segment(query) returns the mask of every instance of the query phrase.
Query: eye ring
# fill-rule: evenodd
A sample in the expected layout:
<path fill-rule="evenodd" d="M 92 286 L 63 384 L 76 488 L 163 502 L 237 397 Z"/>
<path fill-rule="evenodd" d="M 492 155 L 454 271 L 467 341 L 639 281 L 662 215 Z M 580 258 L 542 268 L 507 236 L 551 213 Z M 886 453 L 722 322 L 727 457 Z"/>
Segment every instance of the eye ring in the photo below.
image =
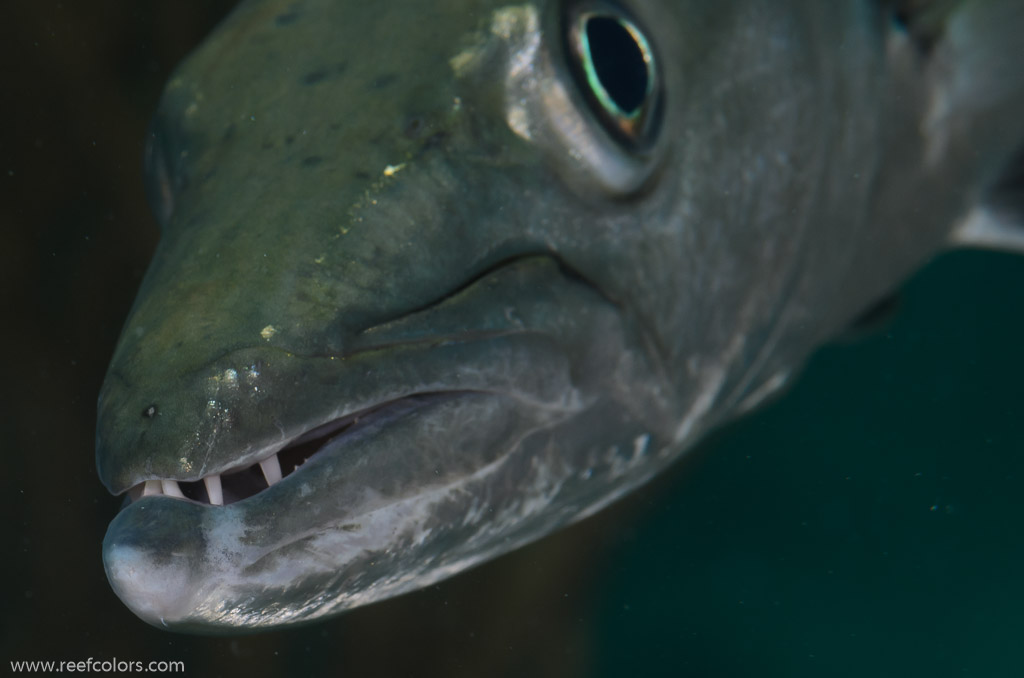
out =
<path fill-rule="evenodd" d="M 563 32 L 570 70 L 582 95 L 611 137 L 630 150 L 639 151 L 647 148 L 655 141 L 660 123 L 663 97 L 659 63 L 654 46 L 638 22 L 614 2 L 569 3 L 563 15 Z"/>

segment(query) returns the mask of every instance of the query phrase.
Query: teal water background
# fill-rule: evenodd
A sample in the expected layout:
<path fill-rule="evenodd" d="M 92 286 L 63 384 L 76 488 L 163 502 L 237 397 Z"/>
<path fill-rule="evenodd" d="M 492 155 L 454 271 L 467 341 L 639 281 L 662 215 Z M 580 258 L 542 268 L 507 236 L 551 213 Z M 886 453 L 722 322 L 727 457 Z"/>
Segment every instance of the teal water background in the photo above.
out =
<path fill-rule="evenodd" d="M 637 668 L 658 675 L 757 676 L 1024 676 L 1024 494 L 1024 365 L 1019 356 L 1024 315 L 1024 267 L 1018 257 L 966 251 L 943 257 L 905 285 L 900 312 L 879 332 L 853 344 L 825 347 L 793 389 L 781 400 L 713 437 L 637 520 L 633 542 L 622 542 L 607 564 L 608 580 L 601 594 L 601 675 L 624 675 Z"/>

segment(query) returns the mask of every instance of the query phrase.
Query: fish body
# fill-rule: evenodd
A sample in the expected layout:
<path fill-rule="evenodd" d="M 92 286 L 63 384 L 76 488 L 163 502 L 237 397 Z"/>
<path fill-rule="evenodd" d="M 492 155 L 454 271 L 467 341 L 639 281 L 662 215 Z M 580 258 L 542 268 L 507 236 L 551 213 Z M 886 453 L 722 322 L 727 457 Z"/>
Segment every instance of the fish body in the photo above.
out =
<path fill-rule="evenodd" d="M 104 565 L 115 592 L 149 623 L 187 631 L 229 631 L 310 621 L 431 584 L 586 517 L 662 471 L 710 430 L 758 405 L 790 383 L 807 357 L 944 247 L 975 244 L 1020 249 L 1018 182 L 1024 127 L 1024 78 L 1013 45 L 1024 16 L 1014 3 L 572 1 L 444 0 L 436 3 L 251 0 L 242 4 L 176 72 L 165 91 L 148 140 L 146 182 L 163 234 L 117 348 L 100 396 L 96 462 L 104 485 L 133 499 L 113 520 L 104 542 Z"/>

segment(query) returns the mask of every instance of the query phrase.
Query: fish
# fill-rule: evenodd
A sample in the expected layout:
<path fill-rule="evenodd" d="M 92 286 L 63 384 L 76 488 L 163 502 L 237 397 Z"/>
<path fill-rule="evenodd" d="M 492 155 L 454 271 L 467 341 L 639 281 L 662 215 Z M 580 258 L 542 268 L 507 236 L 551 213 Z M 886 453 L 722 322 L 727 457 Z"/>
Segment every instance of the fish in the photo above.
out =
<path fill-rule="evenodd" d="M 958 246 L 1024 251 L 1024 58 L 1017 47 L 1024 7 L 1012 0 L 687 1 L 683 0 L 388 0 L 247 0 L 175 70 L 146 137 L 145 187 L 162 235 L 120 337 L 98 398 L 96 460 L 101 483 L 126 501 L 103 538 L 103 564 L 114 593 L 141 619 L 157 627 L 192 633 L 231 633 L 307 623 L 433 584 L 592 515 L 677 462 L 707 434 L 786 391 L 814 350 L 873 317 L 904 279 L 938 253 Z"/>

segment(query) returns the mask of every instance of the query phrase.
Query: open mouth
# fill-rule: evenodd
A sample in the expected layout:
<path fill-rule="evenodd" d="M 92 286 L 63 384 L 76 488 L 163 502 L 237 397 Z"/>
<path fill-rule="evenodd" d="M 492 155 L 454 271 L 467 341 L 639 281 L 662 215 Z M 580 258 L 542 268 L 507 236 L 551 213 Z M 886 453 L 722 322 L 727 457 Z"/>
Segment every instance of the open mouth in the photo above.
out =
<path fill-rule="evenodd" d="M 145 496 L 162 495 L 209 505 L 228 505 L 248 498 L 265 490 L 295 472 L 306 462 L 329 446 L 333 447 L 345 438 L 351 437 L 372 424 L 402 415 L 443 398 L 456 396 L 458 392 L 442 392 L 417 394 L 378 404 L 330 421 L 300 434 L 281 448 L 255 463 L 243 467 L 205 476 L 199 480 L 185 481 L 170 479 L 149 479 L 134 486 L 127 492 L 129 504 Z"/>

